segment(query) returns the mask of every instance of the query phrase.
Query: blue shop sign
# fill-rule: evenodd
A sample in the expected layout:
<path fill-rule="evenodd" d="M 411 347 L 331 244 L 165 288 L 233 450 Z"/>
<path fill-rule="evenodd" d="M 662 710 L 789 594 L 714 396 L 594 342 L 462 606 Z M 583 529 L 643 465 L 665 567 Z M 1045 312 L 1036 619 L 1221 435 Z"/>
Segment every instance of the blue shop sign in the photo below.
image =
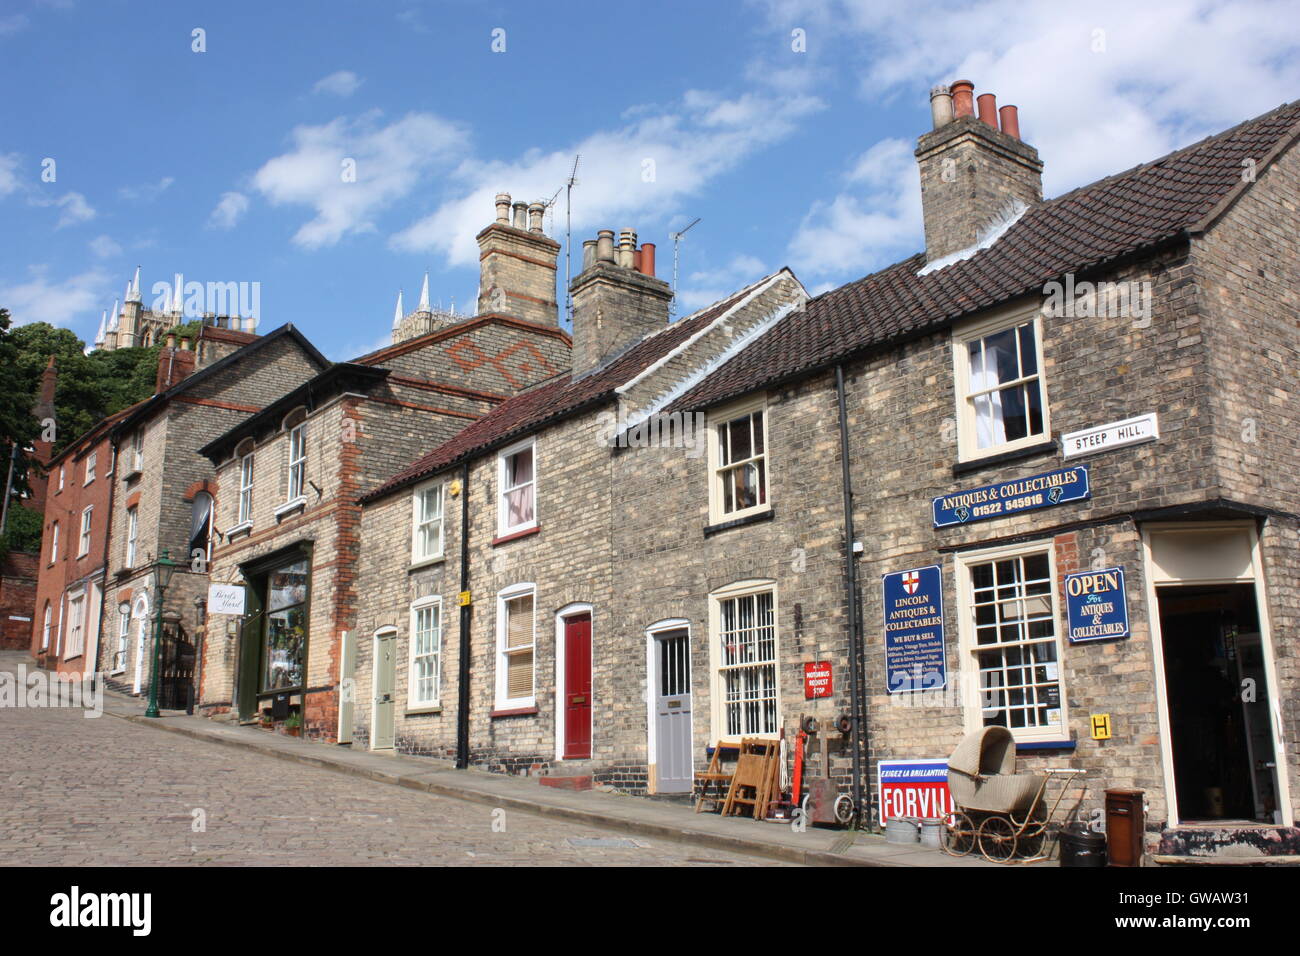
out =
<path fill-rule="evenodd" d="M 1131 635 L 1127 606 L 1124 569 L 1117 567 L 1099 570 L 1071 573 L 1064 577 L 1068 622 L 1068 636 L 1071 643 L 1109 639 L 1126 638 Z"/>
<path fill-rule="evenodd" d="M 885 644 L 887 691 L 892 693 L 939 689 L 946 686 L 945 638 L 942 595 L 942 575 L 938 565 L 883 575 Z"/>
<path fill-rule="evenodd" d="M 934 498 L 932 502 L 934 527 L 939 528 L 995 518 L 1091 498 L 1089 466 L 1085 464 L 1027 477 L 1015 479 Z"/>

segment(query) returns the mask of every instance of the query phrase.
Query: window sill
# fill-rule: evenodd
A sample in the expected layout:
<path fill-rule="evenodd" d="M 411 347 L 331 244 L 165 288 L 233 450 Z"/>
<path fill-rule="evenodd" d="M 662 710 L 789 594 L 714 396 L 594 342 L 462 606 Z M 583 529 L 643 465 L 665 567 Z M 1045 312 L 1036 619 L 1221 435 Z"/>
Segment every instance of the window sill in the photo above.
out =
<path fill-rule="evenodd" d="M 1076 741 L 1071 739 L 1062 739 L 1060 740 L 1030 741 L 1016 741 L 1016 752 L 1027 751 L 1050 750 L 1076 750 Z"/>
<path fill-rule="evenodd" d="M 411 562 L 408 567 L 408 571 L 415 571 L 438 565 L 445 563 L 446 559 L 445 555 L 441 555 L 436 557 L 427 558 Z"/>
<path fill-rule="evenodd" d="M 138 468 L 135 468 L 122 475 L 122 480 L 125 482 L 129 482 L 143 475 L 142 469 Z"/>
<path fill-rule="evenodd" d="M 236 537 L 247 534 L 251 534 L 253 523 L 249 520 L 236 525 L 228 530 L 226 533 L 227 540 L 234 540 Z"/>
<path fill-rule="evenodd" d="M 540 533 L 540 524 L 501 535 L 495 538 L 491 542 L 491 546 L 496 546 Z"/>
<path fill-rule="evenodd" d="M 533 716 L 539 713 L 537 706 L 533 705 L 509 709 L 498 709 L 491 711 L 488 718 L 492 719 L 520 716 Z"/>
<path fill-rule="evenodd" d="M 1059 446 L 1055 440 L 1049 440 L 1034 445 L 957 463 L 951 468 L 954 477 L 1022 459 L 1059 452 Z"/>
<path fill-rule="evenodd" d="M 307 499 L 305 495 L 301 495 L 277 507 L 273 513 L 277 521 L 281 521 L 285 517 L 297 512 L 304 511 L 307 503 Z"/>
<path fill-rule="evenodd" d="M 436 715 L 442 713 L 442 707 L 440 703 L 432 703 L 412 706 L 408 706 L 405 710 L 405 715 L 409 716 L 418 715 Z"/>
<path fill-rule="evenodd" d="M 114 676 L 124 674 L 126 669 L 125 668 L 121 668 L 109 672 L 109 676 Z"/>
<path fill-rule="evenodd" d="M 754 513 L 741 517 L 720 522 L 706 526 L 703 530 L 704 537 L 709 537 L 715 534 L 734 528 L 741 527 L 774 519 L 774 510 L 769 506 L 766 510 Z"/>

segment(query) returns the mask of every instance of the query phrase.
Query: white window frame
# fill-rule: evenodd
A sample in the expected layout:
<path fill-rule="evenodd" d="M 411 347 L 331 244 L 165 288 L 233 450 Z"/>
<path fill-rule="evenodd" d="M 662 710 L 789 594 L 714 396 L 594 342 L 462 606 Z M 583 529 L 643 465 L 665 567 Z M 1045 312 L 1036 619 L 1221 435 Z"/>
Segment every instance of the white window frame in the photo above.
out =
<path fill-rule="evenodd" d="M 1043 348 L 1043 324 L 1041 311 L 1036 304 L 1031 306 L 1021 305 L 999 311 L 987 317 L 954 327 L 952 338 L 956 415 L 958 426 L 958 460 L 962 462 L 976 460 L 1049 442 L 1052 436 L 1048 387 Z M 980 448 L 979 444 L 977 416 L 971 395 L 969 343 L 1025 324 L 1033 324 L 1037 375 L 998 384 L 994 390 L 1037 379 L 1043 427 L 1042 432 Z"/>
<path fill-rule="evenodd" d="M 118 607 L 119 620 L 117 634 L 117 642 L 113 658 L 110 664 L 112 674 L 119 674 L 125 672 L 129 651 L 131 612 L 129 603 L 123 602 Z M 122 666 L 116 666 L 120 660 Z"/>
<path fill-rule="evenodd" d="M 51 551 L 50 564 L 56 563 L 58 559 L 59 537 L 59 523 L 57 520 L 52 523 L 51 546 Z"/>
<path fill-rule="evenodd" d="M 745 737 L 776 739 L 782 726 L 783 712 L 781 687 L 782 671 L 780 626 L 780 608 L 777 582 L 773 579 L 752 579 L 733 583 L 709 593 L 709 635 L 711 739 L 736 742 Z M 776 717 L 774 730 L 770 732 L 744 732 L 733 734 L 727 732 L 725 689 L 722 674 L 725 667 L 721 653 L 722 621 L 722 606 L 724 602 L 763 593 L 771 593 L 774 634 L 773 657 Z"/>
<path fill-rule="evenodd" d="M 536 707 L 537 695 L 537 624 L 538 606 L 536 585 L 532 583 L 520 583 L 499 591 L 497 597 L 496 629 L 495 710 L 516 710 Z M 513 653 L 517 653 L 524 648 L 507 649 L 508 622 L 507 617 L 507 602 L 530 594 L 533 599 L 532 643 L 528 646 L 532 653 L 532 694 L 524 697 L 508 698 L 508 657 Z"/>
<path fill-rule="evenodd" d="M 88 485 L 94 481 L 96 476 L 97 458 L 97 453 L 93 452 L 85 460 L 84 470 L 83 487 Z"/>
<path fill-rule="evenodd" d="M 109 444 L 107 448 L 109 455 L 109 463 L 106 472 L 106 476 L 112 476 L 115 471 L 117 460 L 117 450 L 115 445 Z"/>
<path fill-rule="evenodd" d="M 417 565 L 443 559 L 445 552 L 445 532 L 446 482 L 440 480 L 416 486 L 412 495 L 411 554 L 411 565 Z M 425 526 L 436 524 L 438 537 L 436 550 L 426 553 L 421 550 L 422 531 Z M 422 508 L 424 497 L 430 491 L 436 492 L 439 513 L 437 518 L 422 520 Z"/>
<path fill-rule="evenodd" d="M 498 536 L 501 537 L 530 530 L 539 526 L 539 467 L 536 438 L 531 437 L 501 450 L 497 457 L 497 469 L 498 483 L 497 490 Z M 517 525 L 509 525 L 509 509 L 507 503 L 507 493 L 528 486 L 532 486 L 532 518 Z M 532 450 L 532 476 L 531 481 L 514 486 L 507 486 L 507 461 L 521 451 Z"/>
<path fill-rule="evenodd" d="M 50 636 L 52 625 L 52 610 L 48 599 L 44 607 L 42 626 L 42 639 L 41 650 L 44 651 L 48 649 L 50 641 Z"/>
<path fill-rule="evenodd" d="M 138 429 L 133 433 L 131 445 L 132 457 L 132 472 L 142 472 L 144 460 L 143 431 Z"/>
<path fill-rule="evenodd" d="M 974 610 L 972 570 L 974 566 L 1027 555 L 1046 554 L 1048 561 L 1049 596 L 1055 643 L 1060 716 L 1056 724 L 1030 728 L 1008 727 L 1017 743 L 1057 742 L 1069 739 L 1070 733 L 1064 651 L 1065 647 L 1061 634 L 1061 612 L 1054 540 L 1048 538 L 1011 546 L 982 549 L 956 555 L 954 561 L 954 581 L 957 599 L 959 646 L 959 666 L 962 687 L 969 689 L 963 695 L 963 715 L 966 732 L 983 729 L 983 688 L 980 682 L 979 651 L 1008 645 L 1002 644 L 977 645 Z M 1038 640 L 1018 645 L 1025 646 Z"/>
<path fill-rule="evenodd" d="M 77 555 L 78 558 L 84 557 L 89 553 L 91 540 L 91 531 L 93 519 L 93 505 L 83 509 L 81 517 L 81 524 L 79 538 L 79 547 Z"/>
<path fill-rule="evenodd" d="M 252 525 L 253 485 L 255 478 L 255 467 L 254 452 L 250 451 L 239 458 L 239 489 L 237 526 Z"/>
<path fill-rule="evenodd" d="M 289 430 L 288 445 L 288 471 L 287 502 L 294 502 L 305 498 L 307 449 L 307 422 L 305 418 Z M 295 444 L 297 448 L 297 457 L 295 457 Z"/>
<path fill-rule="evenodd" d="M 126 512 L 127 527 L 125 567 L 130 570 L 135 567 L 137 558 L 138 532 L 138 506 L 129 506 Z"/>
<path fill-rule="evenodd" d="M 713 410 L 708 415 L 707 439 L 709 478 L 709 505 L 710 523 L 717 523 L 739 519 L 771 510 L 771 451 L 770 418 L 768 414 L 766 396 L 761 395 Z M 761 414 L 763 422 L 763 452 L 748 459 L 746 463 L 763 462 L 763 495 L 766 501 L 747 508 L 724 512 L 724 499 L 721 473 L 724 468 L 729 471 L 745 463 L 721 464 L 721 446 L 718 434 L 719 427 L 742 417 Z"/>
<path fill-rule="evenodd" d="M 411 604 L 409 618 L 407 692 L 407 713 L 436 712 L 441 710 L 443 647 L 442 633 L 443 629 L 442 598 L 436 595 L 418 599 Z M 427 700 L 419 698 L 416 692 L 417 683 L 416 670 L 416 646 L 417 624 L 420 613 L 432 609 L 437 619 L 434 649 L 429 655 L 419 655 L 435 657 L 434 696 Z"/>
<path fill-rule="evenodd" d="M 66 652 L 62 659 L 71 660 L 81 656 L 84 652 L 85 640 L 85 630 L 87 606 L 86 593 L 83 589 L 69 594 L 68 599 L 68 613 L 69 625 Z"/>
<path fill-rule="evenodd" d="M 61 463 L 59 467 L 57 492 L 61 492 L 64 488 L 65 484 L 65 465 Z"/>

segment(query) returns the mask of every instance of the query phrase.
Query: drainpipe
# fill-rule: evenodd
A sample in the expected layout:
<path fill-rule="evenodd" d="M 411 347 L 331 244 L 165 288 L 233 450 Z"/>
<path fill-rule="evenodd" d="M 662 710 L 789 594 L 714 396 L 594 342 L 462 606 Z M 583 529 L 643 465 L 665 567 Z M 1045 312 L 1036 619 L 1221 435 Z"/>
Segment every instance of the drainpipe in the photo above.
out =
<path fill-rule="evenodd" d="M 464 769 L 469 766 L 470 649 L 471 604 L 460 603 L 460 640 L 458 670 L 457 737 L 455 768 Z M 470 471 L 468 460 L 462 467 L 462 516 L 460 542 L 460 599 L 463 603 L 470 587 L 469 554 L 469 517 Z"/>
<path fill-rule="evenodd" d="M 859 823 L 864 819 L 869 819 L 869 809 L 864 806 L 862 752 L 867 730 L 861 683 L 862 679 L 861 624 L 854 547 L 853 498 L 849 461 L 849 442 L 843 369 L 842 364 L 836 364 L 836 384 L 839 420 L 845 536 L 845 576 L 846 598 L 849 614 L 849 656 L 851 681 L 852 761 L 852 789 L 855 815 Z M 865 796 L 869 800 L 869 790 Z"/>

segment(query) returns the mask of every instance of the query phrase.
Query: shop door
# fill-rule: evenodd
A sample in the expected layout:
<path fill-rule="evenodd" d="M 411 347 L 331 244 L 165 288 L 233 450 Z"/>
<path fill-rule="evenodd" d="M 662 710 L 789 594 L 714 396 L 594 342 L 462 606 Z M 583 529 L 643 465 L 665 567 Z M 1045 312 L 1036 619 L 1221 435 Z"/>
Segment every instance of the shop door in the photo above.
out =
<path fill-rule="evenodd" d="M 591 699 L 592 682 L 591 669 L 591 618 L 588 613 L 564 618 L 564 649 L 565 698 L 563 759 L 590 759 L 592 734 Z"/>
<path fill-rule="evenodd" d="M 1164 658 L 1165 687 L 1179 816 L 1182 821 L 1226 820 L 1268 823 L 1281 823 L 1272 728 L 1270 688 L 1266 677 L 1254 585 L 1240 584 L 1159 587 L 1157 591 Z"/>
<path fill-rule="evenodd" d="M 688 631 L 684 629 L 665 632 L 655 636 L 654 658 L 656 662 L 651 689 L 655 702 L 655 735 L 656 791 L 660 793 L 688 793 L 692 791 L 693 782 L 691 698 Z"/>
<path fill-rule="evenodd" d="M 371 749 L 392 749 L 394 745 L 395 695 L 395 664 L 396 630 L 377 633 L 374 640 L 374 699 Z"/>

